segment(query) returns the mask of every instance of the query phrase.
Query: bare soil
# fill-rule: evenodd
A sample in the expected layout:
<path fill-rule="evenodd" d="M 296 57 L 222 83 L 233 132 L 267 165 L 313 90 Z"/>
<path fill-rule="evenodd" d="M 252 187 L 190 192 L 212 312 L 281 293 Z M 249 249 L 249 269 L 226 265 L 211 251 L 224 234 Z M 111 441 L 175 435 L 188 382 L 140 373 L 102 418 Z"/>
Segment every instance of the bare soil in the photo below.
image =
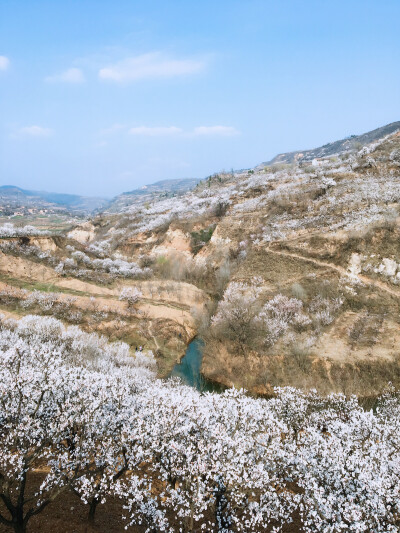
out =
<path fill-rule="evenodd" d="M 96 511 L 95 522 L 92 527 L 87 520 L 88 507 L 71 491 L 66 491 L 57 500 L 52 503 L 40 514 L 32 518 L 28 525 L 28 533 L 122 533 L 126 531 L 129 533 L 143 533 L 146 528 L 138 525 L 127 527 L 127 522 L 121 518 L 127 513 L 124 511 L 122 501 L 116 498 L 109 498 L 104 505 L 99 505 Z M 303 530 L 300 522 L 299 517 L 294 517 L 293 523 L 283 528 L 283 533 L 301 533 Z M 12 533 L 12 529 L 6 526 L 0 524 L 0 533 Z M 266 529 L 253 532 L 255 533 L 269 532 L 270 528 Z M 37 483 L 41 480 L 39 473 L 33 481 Z M 0 503 L 0 511 L 4 514 L 4 508 Z M 201 529 L 199 529 L 192 532 L 195 533 Z"/>

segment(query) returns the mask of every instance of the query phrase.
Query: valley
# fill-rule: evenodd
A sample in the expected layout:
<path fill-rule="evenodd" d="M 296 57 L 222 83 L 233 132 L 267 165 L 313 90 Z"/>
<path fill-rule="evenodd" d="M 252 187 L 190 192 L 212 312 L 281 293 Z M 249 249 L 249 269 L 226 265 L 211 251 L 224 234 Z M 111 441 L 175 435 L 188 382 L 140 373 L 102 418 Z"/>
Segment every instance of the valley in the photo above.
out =
<path fill-rule="evenodd" d="M 253 394 L 270 396 L 275 386 L 316 387 L 321 393 L 340 392 L 368 397 L 378 395 L 389 381 L 400 386 L 400 327 L 399 316 L 400 290 L 400 139 L 398 122 L 353 139 L 332 143 L 337 152 L 316 149 L 294 157 L 283 154 L 268 164 L 230 173 L 217 173 L 203 180 L 163 182 L 133 194 L 122 195 L 85 220 L 77 221 L 62 231 L 35 225 L 3 224 L 0 245 L 0 306 L 5 315 L 18 317 L 33 313 L 53 316 L 109 338 L 128 342 L 133 351 L 140 346 L 155 353 L 159 377 L 167 377 L 183 356 L 190 341 L 198 335 L 205 344 L 200 374 L 206 379 L 226 387 L 243 387 Z"/>

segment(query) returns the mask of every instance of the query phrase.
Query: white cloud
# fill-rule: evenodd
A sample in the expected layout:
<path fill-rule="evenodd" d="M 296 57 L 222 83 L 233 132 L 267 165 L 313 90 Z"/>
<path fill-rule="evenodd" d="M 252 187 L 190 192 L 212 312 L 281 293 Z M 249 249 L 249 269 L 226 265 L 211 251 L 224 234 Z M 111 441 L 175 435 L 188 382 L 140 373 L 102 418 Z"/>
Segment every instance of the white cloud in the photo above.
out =
<path fill-rule="evenodd" d="M 128 126 L 120 123 L 113 123 L 110 127 L 99 130 L 98 135 L 104 138 L 110 137 L 121 133 L 125 134 L 126 132 L 131 135 L 146 137 L 170 137 L 177 136 L 181 138 L 206 137 L 231 137 L 241 134 L 236 128 L 229 126 L 223 126 L 219 125 L 213 126 L 201 126 L 188 130 L 175 126 L 138 126 L 129 128 Z"/>
<path fill-rule="evenodd" d="M 172 59 L 165 57 L 162 53 L 149 53 L 134 57 L 124 59 L 114 64 L 100 69 L 98 74 L 100 79 L 121 83 L 129 82 L 151 78 L 167 78 L 200 72 L 205 66 L 204 60 L 184 59 Z"/>
<path fill-rule="evenodd" d="M 0 54 L 0 71 L 3 71 L 7 70 L 10 64 L 10 60 L 5 56 L 1 56 Z"/>
<path fill-rule="evenodd" d="M 84 75 L 81 69 L 73 67 L 63 72 L 62 73 L 46 77 L 44 81 L 51 82 L 59 82 L 75 84 L 79 84 L 85 81 Z"/>
<path fill-rule="evenodd" d="M 129 133 L 133 135 L 146 136 L 168 136 L 175 135 L 182 132 L 182 129 L 174 126 L 166 127 L 151 127 L 142 126 L 138 127 L 130 128 Z"/>
<path fill-rule="evenodd" d="M 240 132 L 233 127 L 225 126 L 216 125 L 218 126 L 202 126 L 194 128 L 193 134 L 197 136 L 234 136 L 239 134 Z"/>
<path fill-rule="evenodd" d="M 52 129 L 35 125 L 31 125 L 33 126 L 27 126 L 23 127 L 18 130 L 18 136 L 37 137 L 37 138 L 44 137 L 48 137 L 52 135 L 54 133 Z"/>

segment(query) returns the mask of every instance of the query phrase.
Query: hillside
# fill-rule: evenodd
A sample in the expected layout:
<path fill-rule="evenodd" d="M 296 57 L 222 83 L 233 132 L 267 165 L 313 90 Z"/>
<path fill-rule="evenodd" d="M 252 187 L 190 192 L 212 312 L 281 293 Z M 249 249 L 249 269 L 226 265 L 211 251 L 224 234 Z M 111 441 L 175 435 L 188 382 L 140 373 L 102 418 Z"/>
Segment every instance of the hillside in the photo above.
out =
<path fill-rule="evenodd" d="M 177 282 L 190 281 L 210 296 L 211 329 L 207 324 L 201 333 L 206 340 L 203 372 L 209 379 L 266 392 L 274 385 L 318 386 L 322 391 L 337 390 L 351 391 L 367 396 L 376 392 L 389 378 L 399 380 L 396 346 L 400 340 L 399 315 L 399 196 L 400 186 L 399 157 L 400 139 L 398 134 L 385 135 L 394 128 L 390 125 L 359 137 L 364 141 L 375 139 L 360 149 L 323 158 L 308 165 L 303 161 L 282 169 L 257 167 L 253 170 L 212 176 L 178 199 L 155 199 L 148 205 L 127 207 L 117 214 L 103 215 L 93 221 L 96 227 L 96 239 L 107 242 L 113 250 L 149 266 L 155 278 L 172 279 Z M 232 322 L 232 318 L 243 305 L 246 310 L 243 317 Z M 200 322 L 208 324 L 209 317 L 201 317 Z M 300 324 L 292 327 L 294 317 Z"/>
<path fill-rule="evenodd" d="M 279 164 L 291 164 L 295 162 L 299 163 L 304 162 L 309 162 L 316 158 L 322 158 L 353 151 L 359 149 L 367 144 L 371 143 L 391 134 L 400 129 L 400 121 L 397 121 L 363 134 L 359 135 L 352 135 L 349 137 L 329 143 L 320 147 L 308 150 L 304 150 L 279 154 L 269 161 L 261 164 L 261 167 Z"/>
<path fill-rule="evenodd" d="M 64 236 L 36 235 L 30 230 L 7 231 L 1 245 L 0 268 L 2 287 L 0 301 L 3 311 L 19 315 L 29 313 L 51 314 L 90 330 L 155 351 L 160 376 L 167 376 L 185 352 L 188 342 L 198 334 L 205 341 L 202 374 L 213 382 L 245 388 L 257 394 L 270 394 L 274 385 L 316 387 L 320 392 L 339 391 L 370 397 L 379 393 L 389 380 L 400 386 L 400 208 L 400 134 L 393 132 L 393 124 L 358 137 L 364 141 L 373 140 L 361 148 L 315 159 L 230 173 L 217 173 L 194 186 L 190 181 L 159 183 L 121 196 L 113 205 Z"/>
<path fill-rule="evenodd" d="M 177 196 L 181 195 L 195 187 L 200 180 L 187 178 L 185 179 L 172 179 L 159 181 L 128 192 L 123 193 L 113 198 L 109 204 L 104 208 L 108 212 L 117 212 L 128 206 L 140 203 L 150 202 L 156 199 Z"/>

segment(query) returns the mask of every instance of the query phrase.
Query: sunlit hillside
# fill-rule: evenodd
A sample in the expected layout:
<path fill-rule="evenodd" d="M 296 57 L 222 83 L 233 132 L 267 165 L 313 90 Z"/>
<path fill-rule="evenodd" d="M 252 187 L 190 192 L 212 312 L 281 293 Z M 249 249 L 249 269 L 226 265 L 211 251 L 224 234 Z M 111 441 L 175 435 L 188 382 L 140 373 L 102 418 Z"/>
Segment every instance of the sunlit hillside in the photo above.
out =
<path fill-rule="evenodd" d="M 400 1 L 279 2 L 275 0 L 131 1 L 0 1 L 0 533 L 400 533 L 400 206 L 399 35 Z"/>

